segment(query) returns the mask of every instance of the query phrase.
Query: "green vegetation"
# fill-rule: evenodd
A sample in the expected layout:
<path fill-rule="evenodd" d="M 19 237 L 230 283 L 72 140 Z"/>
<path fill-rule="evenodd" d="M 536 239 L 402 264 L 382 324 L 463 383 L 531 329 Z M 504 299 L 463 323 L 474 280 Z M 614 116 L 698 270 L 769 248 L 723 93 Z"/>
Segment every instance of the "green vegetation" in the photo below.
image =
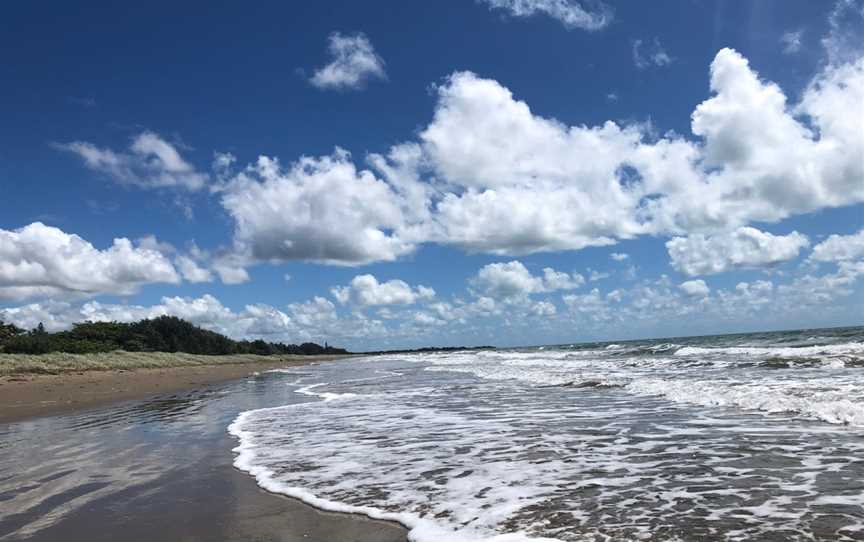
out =
<path fill-rule="evenodd" d="M 235 341 L 221 334 L 201 328 L 179 318 L 170 315 L 131 323 L 109 322 L 87 322 L 75 324 L 71 330 L 48 334 L 41 323 L 33 330 L 25 331 L 11 324 L 0 323 L 0 352 L 12 354 L 26 354 L 35 355 L 53 353 L 94 354 L 122 350 L 128 352 L 158 352 L 212 355 L 254 354 L 261 355 L 287 354 L 300 355 L 345 354 L 347 350 L 312 343 L 294 344 L 270 343 L 262 340 L 248 341 Z"/>

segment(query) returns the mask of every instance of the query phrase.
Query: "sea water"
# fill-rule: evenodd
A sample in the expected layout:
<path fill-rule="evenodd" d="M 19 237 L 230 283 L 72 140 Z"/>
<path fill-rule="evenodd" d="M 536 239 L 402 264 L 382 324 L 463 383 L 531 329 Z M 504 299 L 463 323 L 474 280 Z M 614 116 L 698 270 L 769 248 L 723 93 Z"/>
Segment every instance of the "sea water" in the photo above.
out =
<path fill-rule="evenodd" d="M 416 542 L 634 540 L 864 540 L 864 327 L 689 338 L 368 357 L 283 371 L 284 382 L 303 402 L 243 412 L 228 429 L 239 441 L 235 466 L 252 474 L 265 489 L 299 498 L 325 509 L 360 513 L 405 524 Z"/>

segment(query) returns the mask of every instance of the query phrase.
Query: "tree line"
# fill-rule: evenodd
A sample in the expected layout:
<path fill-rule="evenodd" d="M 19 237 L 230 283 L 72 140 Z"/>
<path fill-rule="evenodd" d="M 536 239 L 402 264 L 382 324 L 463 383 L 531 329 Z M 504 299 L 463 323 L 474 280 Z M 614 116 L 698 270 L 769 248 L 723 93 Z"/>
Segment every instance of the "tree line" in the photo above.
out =
<path fill-rule="evenodd" d="M 47 332 L 41 322 L 36 328 L 28 331 L 0 320 L 0 352 L 10 353 L 43 354 L 53 352 L 82 353 L 108 352 L 116 350 L 151 352 L 179 352 L 209 355 L 248 354 L 270 355 L 275 354 L 315 355 L 324 354 L 346 354 L 347 350 L 309 342 L 300 344 L 273 343 L 262 340 L 235 341 L 219 333 L 201 328 L 175 316 L 162 316 L 131 323 L 111 322 L 85 322 L 74 324 L 70 330 L 51 333 Z"/>

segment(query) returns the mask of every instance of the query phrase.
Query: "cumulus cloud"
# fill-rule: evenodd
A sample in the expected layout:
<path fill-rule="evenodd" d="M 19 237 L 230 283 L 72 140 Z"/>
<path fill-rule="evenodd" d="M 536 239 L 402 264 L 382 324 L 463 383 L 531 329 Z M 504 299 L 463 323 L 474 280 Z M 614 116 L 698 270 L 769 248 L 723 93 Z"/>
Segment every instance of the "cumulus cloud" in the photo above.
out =
<path fill-rule="evenodd" d="M 527 276 L 516 266 L 502 269 L 517 275 L 505 279 L 514 285 L 485 293 L 472 281 L 467 293 L 471 298 L 429 299 L 421 305 L 404 303 L 404 289 L 398 288 L 382 296 L 395 303 L 388 305 L 339 304 L 319 296 L 281 308 L 259 303 L 231 309 L 209 294 L 198 297 L 164 297 L 155 305 L 110 304 L 93 301 L 80 303 L 52 300 L 15 307 L 0 308 L 0 319 L 29 329 L 41 322 L 50 330 L 66 329 L 78 321 L 129 321 L 171 314 L 237 339 L 256 338 L 286 342 L 325 341 L 354 348 L 378 348 L 403 341 L 420 342 L 476 340 L 475 344 L 538 339 L 538 335 L 550 330 L 557 338 L 599 336 L 639 332 L 649 334 L 696 329 L 707 321 L 713 330 L 727 321 L 737 326 L 783 316 L 785 322 L 798 317 L 805 323 L 818 324 L 823 316 L 837 310 L 860 314 L 860 305 L 854 297 L 849 304 L 841 301 L 860 291 L 864 268 L 863 261 L 841 260 L 828 272 L 817 274 L 814 267 L 804 265 L 790 275 L 773 277 L 778 283 L 767 280 L 741 282 L 733 287 L 712 290 L 700 279 L 675 284 L 666 275 L 607 291 L 595 287 L 587 293 L 567 290 L 559 271 Z M 545 294 L 543 299 L 531 299 L 538 292 Z M 411 288 L 415 296 L 422 295 L 419 288 Z M 502 339 L 501 330 L 507 329 L 507 339 Z M 378 283 L 377 289 L 389 283 Z"/>
<path fill-rule="evenodd" d="M 317 70 L 310 80 L 313 85 L 321 89 L 352 90 L 360 89 L 371 79 L 386 79 L 383 59 L 376 53 L 368 37 L 361 33 L 347 35 L 335 32 L 329 36 L 328 50 L 331 57 L 331 62 Z"/>
<path fill-rule="evenodd" d="M 212 274 L 210 270 L 199 265 L 199 263 L 189 256 L 181 255 L 176 258 L 175 261 L 177 268 L 180 272 L 185 280 L 192 283 L 212 282 L 213 278 Z"/>
<path fill-rule="evenodd" d="M 427 165 L 435 171 L 443 192 L 435 208 L 435 221 L 444 240 L 471 251 L 516 254 L 604 245 L 645 234 L 726 230 L 755 221 L 777 221 L 798 213 L 864 201 L 864 164 L 853 157 L 864 154 L 864 136 L 842 112 L 859 111 L 864 100 L 864 63 L 828 69 L 808 89 L 801 104 L 790 110 L 777 86 L 762 82 L 741 55 L 730 49 L 720 50 L 711 66 L 713 96 L 698 106 L 693 115 L 693 133 L 703 138 L 701 145 L 671 134 L 657 139 L 645 125 L 618 126 L 610 121 L 599 127 L 567 126 L 535 115 L 499 83 L 468 73 L 455 74 L 439 91 L 439 103 L 432 123 L 419 134 Z M 811 122 L 801 123 L 798 116 L 803 115 Z"/>
<path fill-rule="evenodd" d="M 692 114 L 693 139 L 670 133 L 660 136 L 652 125 L 607 122 L 597 126 L 569 125 L 536 114 L 499 82 L 468 72 L 455 72 L 437 87 L 437 102 L 431 122 L 419 131 L 417 139 L 394 146 L 386 155 L 369 155 L 370 169 L 359 169 L 347 152 L 338 149 L 330 156 L 302 158 L 285 168 L 274 158 L 264 157 L 225 180 L 221 202 L 235 222 L 234 251 L 246 263 L 300 260 L 340 265 L 355 265 L 399 259 L 424 243 L 450 244 L 466 251 L 510 256 L 602 246 L 645 235 L 718 234 L 755 222 L 776 222 L 792 215 L 864 202 L 864 162 L 864 135 L 855 121 L 864 114 L 864 58 L 850 64 L 828 65 L 808 86 L 798 104 L 789 104 L 779 86 L 762 80 L 744 57 L 732 49 L 721 49 L 710 66 L 711 95 Z"/>
<path fill-rule="evenodd" d="M 809 259 L 816 261 L 829 262 L 849 261 L 864 258 L 864 228 L 858 232 L 850 235 L 842 235 L 834 234 L 830 236 L 824 241 L 818 244 L 814 247 Z"/>
<path fill-rule="evenodd" d="M 809 246 L 807 238 L 796 231 L 784 236 L 775 235 L 749 227 L 741 227 L 731 232 L 709 236 L 699 234 L 673 238 L 666 243 L 672 266 L 679 271 L 691 276 L 720 273 L 735 269 L 768 267 L 796 258 L 802 248 Z"/>
<path fill-rule="evenodd" d="M 639 130 L 622 128 L 611 122 L 595 128 L 564 126 L 555 121 L 534 115 L 525 103 L 514 99 L 510 91 L 495 81 L 480 78 L 471 72 L 453 74 L 439 90 L 439 101 L 432 123 L 419 134 L 428 163 L 445 184 L 436 207 L 436 231 L 443 240 L 472 252 L 516 255 L 542 251 L 569 250 L 615 243 L 615 238 L 630 238 L 646 230 L 635 217 L 640 195 L 621 185 L 618 172 L 623 160 L 638 147 L 641 137 Z"/>
<path fill-rule="evenodd" d="M 534 275 L 519 261 L 514 260 L 506 263 L 492 263 L 481 268 L 471 282 L 478 291 L 492 298 L 515 298 L 532 294 L 575 289 L 585 283 L 584 278 L 577 273 L 569 274 L 549 268 L 545 268 L 542 275 Z"/>
<path fill-rule="evenodd" d="M 222 197 L 222 204 L 235 221 L 235 250 L 253 260 L 277 262 L 291 260 L 300 260 L 341 265 L 355 265 L 377 261 L 391 261 L 414 250 L 415 244 L 401 236 L 409 218 L 403 211 L 402 201 L 396 189 L 367 171 L 357 171 L 346 151 L 338 149 L 333 155 L 320 158 L 302 158 L 285 170 L 276 159 L 263 157 L 235 177 L 226 187 Z"/>
<path fill-rule="evenodd" d="M 683 292 L 689 296 L 706 296 L 710 294 L 710 289 L 707 285 L 704 280 L 699 279 L 695 280 L 691 280 L 683 282 L 678 286 Z"/>
<path fill-rule="evenodd" d="M 549 317 L 553 316 L 557 314 L 557 308 L 552 302 L 548 301 L 539 301 L 530 306 L 530 312 L 536 316 L 543 317 Z"/>
<path fill-rule="evenodd" d="M 410 305 L 422 300 L 429 300 L 435 297 L 434 289 L 421 285 L 414 288 L 402 280 L 395 279 L 380 283 L 372 274 L 365 274 L 354 277 L 349 285 L 331 288 L 331 292 L 340 304 L 352 303 L 359 306 L 406 305 Z"/>
<path fill-rule="evenodd" d="M 785 96 L 777 85 L 761 81 L 743 56 L 729 49 L 722 49 L 711 66 L 711 87 L 716 95 L 698 106 L 692 115 L 692 131 L 704 139 L 704 164 L 717 169 L 702 174 L 702 187 L 690 186 L 684 190 L 692 199 L 688 202 L 678 201 L 679 222 L 693 226 L 727 223 L 743 224 L 749 221 L 778 221 L 791 215 L 823 208 L 853 204 L 864 201 L 864 162 L 855 158 L 864 152 L 864 135 L 853 119 L 864 112 L 864 57 L 853 64 L 827 68 L 809 85 L 800 103 L 792 108 L 787 106 Z"/>
<path fill-rule="evenodd" d="M 249 281 L 250 277 L 246 268 L 251 262 L 244 249 L 238 251 L 226 250 L 221 251 L 211 258 L 210 263 L 210 269 L 218 275 L 221 282 L 228 285 L 234 285 L 244 283 Z"/>
<path fill-rule="evenodd" d="M 303 302 L 293 303 L 288 306 L 289 310 L 296 320 L 301 324 L 308 327 L 320 328 L 335 324 L 338 319 L 335 305 L 330 301 L 325 298 L 316 295 L 313 299 Z"/>
<path fill-rule="evenodd" d="M 648 42 L 636 38 L 632 43 L 632 55 L 635 66 L 639 69 L 642 70 L 652 67 L 663 67 L 672 63 L 673 59 L 667 52 L 657 37 Z"/>
<path fill-rule="evenodd" d="M 163 297 L 159 303 L 149 306 L 102 303 L 95 301 L 76 303 L 52 300 L 15 307 L 0 308 L 0 320 L 13 323 L 25 329 L 32 329 L 41 322 L 50 331 L 68 329 L 75 323 L 83 321 L 108 321 L 129 322 L 166 315 L 177 316 L 204 328 L 221 333 L 238 340 L 262 338 L 269 341 L 294 342 L 316 341 L 322 343 L 327 340 L 335 341 L 366 340 L 385 337 L 396 332 L 387 328 L 379 321 L 361 314 L 339 315 L 334 304 L 328 300 L 317 296 L 305 302 L 293 303 L 282 310 L 267 304 L 248 304 L 237 310 L 227 307 L 214 296 L 206 294 L 200 297 Z"/>
<path fill-rule="evenodd" d="M 116 238 L 108 249 L 100 250 L 77 235 L 64 232 L 59 229 L 36 222 L 16 230 L 0 230 L 0 298 L 23 299 L 39 296 L 75 297 L 108 294 L 128 295 L 136 292 L 142 285 L 152 283 L 180 283 L 180 277 L 169 259 L 159 251 L 143 246 L 135 246 L 127 238 Z"/>
<path fill-rule="evenodd" d="M 198 171 L 182 157 L 176 147 L 153 132 L 143 132 L 134 137 L 127 151 L 117 151 L 98 147 L 91 143 L 79 141 L 55 144 L 57 149 L 73 153 L 81 158 L 87 168 L 105 175 L 118 183 L 139 186 L 145 188 L 180 188 L 195 192 L 204 187 L 208 179 L 207 175 Z"/>
<path fill-rule="evenodd" d="M 208 268 L 209 252 L 200 249 L 194 242 L 189 243 L 188 253 L 181 253 L 173 244 L 158 240 L 154 235 L 148 235 L 138 240 L 137 243 L 139 248 L 155 251 L 161 253 L 167 258 L 173 258 L 173 262 L 177 270 L 185 281 L 192 283 L 213 282 L 213 273 Z"/>
<path fill-rule="evenodd" d="M 567 28 L 577 28 L 585 30 L 598 30 L 607 26 L 613 18 L 612 11 L 604 4 L 597 2 L 593 2 L 590 8 L 585 7 L 584 3 L 576 0 L 477 0 L 487 4 L 494 9 L 504 10 L 514 17 L 529 17 L 534 15 L 541 14 L 551 17 L 559 21 Z"/>
<path fill-rule="evenodd" d="M 610 254 L 611 259 L 612 259 L 617 262 L 622 262 L 628 259 L 629 259 L 629 255 L 625 253 L 620 253 L 614 252 Z"/>
<path fill-rule="evenodd" d="M 860 314 L 860 304 L 853 297 L 850 304 L 841 302 L 860 290 L 860 282 L 864 272 L 864 262 L 841 262 L 836 271 L 820 275 L 804 274 L 778 285 L 767 279 L 739 283 L 733 287 L 711 291 L 702 280 L 687 281 L 676 286 L 665 275 L 655 279 L 645 279 L 630 288 L 614 290 L 604 295 L 601 290 L 595 289 L 586 294 L 569 294 L 562 297 L 568 312 L 562 316 L 585 332 L 593 332 L 606 337 L 615 332 L 632 333 L 637 330 L 652 334 L 679 332 L 683 329 L 717 329 L 727 322 L 736 328 L 746 322 L 752 325 L 763 325 L 767 318 L 780 318 L 784 321 L 800 321 L 804 325 L 818 324 L 821 318 L 830 313 L 853 315 Z"/>
<path fill-rule="evenodd" d="M 832 302 L 839 298 L 852 295 L 856 285 L 864 274 L 864 261 L 841 261 L 834 272 L 821 275 L 808 274 L 797 278 L 790 283 L 777 286 L 778 295 L 790 309 L 797 309 L 821 306 L 825 309 L 829 309 Z M 855 315 L 860 317 L 860 296 Z"/>
<path fill-rule="evenodd" d="M 586 294 L 568 294 L 561 297 L 571 313 L 586 316 L 591 320 L 597 322 L 607 321 L 613 318 L 614 311 L 608 304 L 609 299 L 605 298 L 597 287 Z"/>

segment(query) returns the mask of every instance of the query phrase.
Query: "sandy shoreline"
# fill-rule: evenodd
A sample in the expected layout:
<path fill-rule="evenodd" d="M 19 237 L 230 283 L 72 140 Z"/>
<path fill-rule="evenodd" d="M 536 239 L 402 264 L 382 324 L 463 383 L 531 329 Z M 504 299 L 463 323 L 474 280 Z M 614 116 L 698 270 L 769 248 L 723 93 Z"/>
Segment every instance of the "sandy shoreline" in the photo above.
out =
<path fill-rule="evenodd" d="M 102 406 L 121 401 L 144 399 L 154 395 L 194 389 L 205 385 L 237 379 L 258 372 L 283 367 L 299 366 L 322 361 L 328 361 L 347 357 L 335 355 L 316 356 L 280 356 L 272 360 L 241 363 L 225 363 L 195 366 L 118 370 L 71 372 L 53 375 L 43 374 L 19 374 L 0 377 L 0 423 L 8 423 L 38 416 L 66 414 L 78 410 Z"/>
<path fill-rule="evenodd" d="M 226 433 L 217 430 L 218 445 L 210 460 L 192 463 L 186 476 L 161 478 L 143 492 L 147 498 L 127 497 L 123 491 L 111 496 L 108 503 L 97 502 L 24 539 L 32 541 L 83 539 L 98 541 L 116 540 L 117 531 L 110 526 L 122 526 L 124 540 L 152 540 L 154 524 L 159 524 L 160 539 L 199 541 L 199 540 L 307 542 L 405 542 L 407 533 L 403 526 L 359 516 L 321 511 L 298 500 L 268 492 L 257 486 L 254 478 L 233 468 L 231 449 L 237 443 Z M 281 356 L 272 361 L 148 369 L 93 371 L 55 375 L 17 375 L 0 377 L 0 426 L 24 420 L 53 424 L 53 415 L 96 416 L 114 410 L 117 403 L 141 400 L 141 404 L 163 401 L 162 396 L 195 396 L 210 387 L 279 367 L 294 367 L 338 359 L 346 356 Z M 0 512 L 0 538 L 23 523 L 38 520 L 40 511 L 3 517 Z M 65 475 L 61 472 L 43 479 Z"/>

